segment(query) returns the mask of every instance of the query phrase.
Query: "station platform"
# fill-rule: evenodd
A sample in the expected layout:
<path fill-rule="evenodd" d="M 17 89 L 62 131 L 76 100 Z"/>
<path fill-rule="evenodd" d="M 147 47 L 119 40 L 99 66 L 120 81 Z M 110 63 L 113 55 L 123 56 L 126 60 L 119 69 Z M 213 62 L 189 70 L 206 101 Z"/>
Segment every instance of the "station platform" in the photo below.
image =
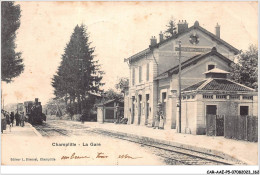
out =
<path fill-rule="evenodd" d="M 196 135 L 177 133 L 177 131 L 173 129 L 169 130 L 154 129 L 150 127 L 143 126 L 108 123 L 87 122 L 83 125 L 88 125 L 90 128 L 105 131 L 117 133 L 125 135 L 133 136 L 137 137 L 141 139 L 147 139 L 164 144 L 169 144 L 174 146 L 178 146 L 192 150 L 197 151 L 209 153 L 223 157 L 227 159 L 237 159 L 248 165 L 258 165 L 258 143 L 238 140 L 227 139 L 219 136 L 217 137 L 202 135 Z"/>
<path fill-rule="evenodd" d="M 41 136 L 36 130 L 30 123 L 25 122 L 25 125 L 23 127 L 19 126 L 15 126 L 15 125 L 10 129 L 9 125 L 6 126 L 6 130 L 3 130 L 2 136 L 4 137 L 7 136 L 22 136 L 26 137 L 37 136 Z"/>

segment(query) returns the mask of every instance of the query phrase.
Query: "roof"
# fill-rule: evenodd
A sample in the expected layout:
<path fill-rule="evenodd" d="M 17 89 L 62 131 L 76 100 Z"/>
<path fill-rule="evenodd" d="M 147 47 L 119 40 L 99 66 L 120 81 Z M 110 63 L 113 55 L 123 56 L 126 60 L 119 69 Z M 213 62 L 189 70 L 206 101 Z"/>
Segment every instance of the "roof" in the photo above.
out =
<path fill-rule="evenodd" d="M 204 80 L 200 82 L 190 86 L 182 90 L 182 92 L 189 91 L 199 91 L 197 90 L 206 91 L 228 91 L 245 92 L 254 92 L 255 90 L 244 85 L 240 84 L 228 79 L 221 79 L 213 78 L 215 79 L 210 79 Z"/>
<path fill-rule="evenodd" d="M 114 99 L 110 99 L 112 100 L 108 100 L 103 103 L 96 104 L 98 105 L 96 106 L 101 106 L 106 105 L 112 102 L 124 103 L 125 102 L 120 100 Z"/>
<path fill-rule="evenodd" d="M 236 54 L 238 54 L 240 51 L 225 41 L 218 37 L 214 34 L 205 29 L 199 25 L 198 21 L 196 21 L 193 26 L 190 27 L 186 30 L 184 32 L 178 33 L 175 35 L 158 43 L 154 46 L 150 46 L 149 48 L 145 49 L 144 50 L 137 53 L 126 59 L 126 60 L 133 61 L 137 60 L 139 58 L 143 57 L 145 55 L 149 54 L 154 48 L 158 48 L 159 46 L 172 40 L 173 39 L 175 39 L 184 34 L 189 32 L 194 29 L 196 29 L 204 33 L 210 37 L 211 37 L 212 40 L 216 40 L 217 42 L 222 44 L 228 48 Z"/>
<path fill-rule="evenodd" d="M 184 89 L 183 91 L 188 91 L 197 90 L 203 83 L 207 81 L 208 80 L 204 80 L 202 81 L 197 83 Z"/>
<path fill-rule="evenodd" d="M 181 68 L 182 70 L 187 67 L 193 64 L 193 63 L 205 58 L 209 56 L 215 55 L 222 59 L 223 60 L 229 63 L 233 62 L 232 61 L 224 56 L 218 52 L 217 51 L 215 47 L 213 47 L 211 51 L 203 54 L 199 54 L 194 56 L 190 58 L 183 57 L 185 58 L 182 59 Z M 178 67 L 178 61 L 177 61 L 172 65 L 174 66 L 170 69 L 162 73 L 155 78 L 155 80 L 167 77 L 172 74 L 174 73 L 178 73 L 179 68 Z"/>
<path fill-rule="evenodd" d="M 204 72 L 204 74 L 213 73 L 227 74 L 231 73 L 226 71 L 225 71 L 218 68 L 213 68 L 215 69 L 212 69 L 208 71 Z"/>

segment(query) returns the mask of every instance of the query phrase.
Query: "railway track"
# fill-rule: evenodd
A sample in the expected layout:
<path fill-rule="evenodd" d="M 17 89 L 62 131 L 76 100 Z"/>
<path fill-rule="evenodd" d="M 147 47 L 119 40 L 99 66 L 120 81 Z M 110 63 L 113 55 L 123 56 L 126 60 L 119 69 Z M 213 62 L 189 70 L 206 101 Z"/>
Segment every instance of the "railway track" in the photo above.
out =
<path fill-rule="evenodd" d="M 44 137 L 59 136 L 69 136 L 68 133 L 67 134 L 64 130 L 55 128 L 50 126 L 46 124 L 42 124 L 44 125 L 34 125 L 33 128 L 34 126 L 36 130 Z"/>
<path fill-rule="evenodd" d="M 108 136 L 140 144 L 145 147 L 152 148 L 151 150 L 157 155 L 163 158 L 167 164 L 182 165 L 227 165 L 242 164 L 241 162 L 235 161 L 226 161 L 224 158 L 210 154 L 204 153 L 197 151 L 187 149 L 175 146 L 168 145 L 149 141 L 127 136 L 120 134 L 110 132 L 106 131 L 96 130 L 92 130 L 91 132 Z"/>
<path fill-rule="evenodd" d="M 125 135 L 124 133 L 120 133 L 110 132 L 106 130 L 98 129 L 94 129 L 87 127 L 83 127 L 77 124 L 74 124 L 75 129 L 78 130 L 77 134 L 82 135 L 80 136 L 90 134 L 99 135 L 116 138 L 122 140 L 135 143 L 144 147 L 149 151 L 158 156 L 162 158 L 167 165 L 243 165 L 243 163 L 235 159 L 227 161 L 227 160 L 220 156 L 213 155 L 213 154 L 196 151 L 189 149 L 172 145 L 155 142 L 149 139 L 144 139 L 131 135 Z M 51 125 L 47 123 L 43 123 L 45 124 L 38 126 L 34 126 L 42 135 L 46 137 L 57 136 L 68 136 L 75 135 L 75 132 L 70 132 L 66 129 L 59 127 L 61 125 Z M 67 129 L 71 126 L 66 126 Z M 80 128 L 82 129 L 80 132 Z"/>

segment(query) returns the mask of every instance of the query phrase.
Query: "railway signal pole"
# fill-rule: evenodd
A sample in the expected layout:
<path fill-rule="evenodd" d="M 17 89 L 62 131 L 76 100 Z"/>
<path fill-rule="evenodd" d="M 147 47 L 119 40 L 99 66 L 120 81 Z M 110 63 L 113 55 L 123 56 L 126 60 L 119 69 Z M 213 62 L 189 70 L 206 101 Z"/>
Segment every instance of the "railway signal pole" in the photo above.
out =
<path fill-rule="evenodd" d="M 179 41 L 179 70 L 178 74 L 179 74 L 178 78 L 179 90 L 179 125 L 178 132 L 181 133 L 181 41 Z"/>

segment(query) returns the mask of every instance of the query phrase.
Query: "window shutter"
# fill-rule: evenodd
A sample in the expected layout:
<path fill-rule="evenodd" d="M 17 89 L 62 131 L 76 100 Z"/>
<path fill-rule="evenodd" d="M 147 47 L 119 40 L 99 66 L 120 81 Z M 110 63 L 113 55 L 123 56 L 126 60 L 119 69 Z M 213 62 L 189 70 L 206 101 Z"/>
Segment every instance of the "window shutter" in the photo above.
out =
<path fill-rule="evenodd" d="M 133 68 L 132 71 L 132 85 L 135 85 L 135 68 Z"/>
<path fill-rule="evenodd" d="M 139 66 L 139 83 L 143 82 L 142 81 L 142 66 Z"/>
<path fill-rule="evenodd" d="M 146 80 L 149 81 L 149 64 L 148 62 L 147 67 Z"/>

